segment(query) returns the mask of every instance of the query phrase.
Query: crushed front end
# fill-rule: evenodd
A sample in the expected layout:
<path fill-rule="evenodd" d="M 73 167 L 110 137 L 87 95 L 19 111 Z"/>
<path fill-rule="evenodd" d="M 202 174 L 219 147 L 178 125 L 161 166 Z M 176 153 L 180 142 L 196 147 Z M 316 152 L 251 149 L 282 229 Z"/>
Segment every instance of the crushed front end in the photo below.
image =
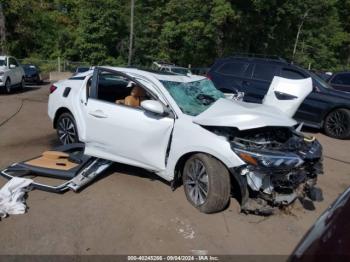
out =
<path fill-rule="evenodd" d="M 309 137 L 297 131 L 293 128 L 285 127 L 267 127 L 235 132 L 231 128 L 215 130 L 227 138 L 231 145 L 232 149 L 246 164 L 235 169 L 234 171 L 246 180 L 249 198 L 242 202 L 242 212 L 268 215 L 274 212 L 277 208 L 281 208 L 289 205 L 298 199 L 306 209 L 314 209 L 313 201 L 322 201 L 322 191 L 316 187 L 317 179 L 318 175 L 323 174 L 322 157 L 322 145 L 313 137 Z"/>

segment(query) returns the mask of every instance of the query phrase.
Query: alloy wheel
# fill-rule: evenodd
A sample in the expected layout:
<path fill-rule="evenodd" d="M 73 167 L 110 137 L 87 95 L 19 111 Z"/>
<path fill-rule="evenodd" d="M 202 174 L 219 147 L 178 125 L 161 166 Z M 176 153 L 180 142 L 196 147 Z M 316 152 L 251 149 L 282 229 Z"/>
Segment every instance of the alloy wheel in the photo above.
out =
<path fill-rule="evenodd" d="M 57 131 L 59 138 L 59 140 L 64 144 L 68 144 L 75 143 L 76 141 L 77 134 L 75 126 L 72 120 L 68 117 L 64 117 L 62 118 L 61 118 L 59 124 L 58 122 Z"/>
<path fill-rule="evenodd" d="M 206 201 L 208 194 L 209 186 L 208 175 L 205 167 L 202 161 L 194 159 L 189 163 L 189 167 L 185 171 L 185 175 L 184 184 L 185 188 L 188 193 L 188 195 L 196 206 L 200 206 Z"/>
<path fill-rule="evenodd" d="M 326 122 L 326 127 L 329 134 L 335 137 L 340 137 L 345 134 L 344 133 L 348 132 L 349 128 L 349 124 L 346 113 L 342 111 L 339 110 L 332 112 L 330 116 L 328 118 Z"/>

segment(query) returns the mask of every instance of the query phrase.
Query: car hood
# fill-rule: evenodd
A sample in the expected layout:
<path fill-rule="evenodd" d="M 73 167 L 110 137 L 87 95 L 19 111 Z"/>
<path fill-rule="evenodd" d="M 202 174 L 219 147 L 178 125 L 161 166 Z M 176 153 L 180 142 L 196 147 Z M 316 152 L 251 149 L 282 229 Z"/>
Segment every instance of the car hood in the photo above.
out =
<path fill-rule="evenodd" d="M 253 129 L 268 126 L 293 126 L 297 124 L 297 122 L 291 118 L 287 116 L 281 111 L 275 107 L 261 104 L 249 103 L 220 98 L 206 110 L 193 119 L 194 123 L 205 126 L 215 126 L 236 127 L 241 130 Z"/>

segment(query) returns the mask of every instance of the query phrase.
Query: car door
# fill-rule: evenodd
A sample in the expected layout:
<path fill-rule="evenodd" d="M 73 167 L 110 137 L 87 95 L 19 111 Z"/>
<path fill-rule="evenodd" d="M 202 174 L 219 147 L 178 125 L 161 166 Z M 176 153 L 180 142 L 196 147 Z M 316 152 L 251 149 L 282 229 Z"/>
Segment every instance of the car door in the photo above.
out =
<path fill-rule="evenodd" d="M 250 79 L 243 82 L 243 92 L 245 93 L 244 97 L 244 101 L 248 102 L 257 103 L 261 103 L 269 88 L 272 80 L 275 75 L 278 75 L 278 66 L 274 64 L 264 63 L 254 63 L 253 66 L 252 75 Z"/>
<path fill-rule="evenodd" d="M 21 79 L 21 72 L 19 66 L 19 65 L 16 60 L 12 57 L 10 57 L 9 60 L 10 75 L 12 83 L 12 84 L 16 84 L 20 83 Z M 11 66 L 16 66 L 13 68 L 11 68 Z"/>
<path fill-rule="evenodd" d="M 236 90 L 240 91 L 244 91 L 243 88 L 242 83 L 247 80 L 250 76 L 247 77 L 246 73 L 249 68 L 250 64 L 248 62 L 239 60 L 228 60 L 214 68 L 209 72 L 208 77 L 212 80 L 215 85 L 215 87 L 225 93 L 231 93 Z"/>
<path fill-rule="evenodd" d="M 133 107 L 115 103 L 115 100 L 122 100 L 127 94 L 123 91 L 131 80 L 139 86 L 150 92 L 150 90 L 135 79 L 112 70 L 97 68 L 94 72 L 90 94 L 84 109 L 85 113 L 84 116 L 86 124 L 86 136 L 85 140 L 86 146 L 85 153 L 89 155 L 144 168 L 155 171 L 159 171 L 165 169 L 167 149 L 174 124 L 174 118 L 169 115 L 156 115 L 146 111 L 139 107 Z M 152 100 L 157 98 L 153 91 L 152 94 Z"/>
<path fill-rule="evenodd" d="M 350 92 L 350 73 L 337 73 L 331 78 L 329 82 L 333 88 L 341 91 Z"/>

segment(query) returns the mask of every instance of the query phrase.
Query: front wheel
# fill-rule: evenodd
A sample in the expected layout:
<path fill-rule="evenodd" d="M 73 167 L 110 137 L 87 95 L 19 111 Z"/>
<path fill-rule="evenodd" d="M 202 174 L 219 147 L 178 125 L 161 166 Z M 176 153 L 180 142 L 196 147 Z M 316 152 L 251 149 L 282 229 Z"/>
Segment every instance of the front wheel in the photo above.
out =
<path fill-rule="evenodd" d="M 25 80 L 23 77 L 19 86 L 19 89 L 22 90 L 25 88 Z"/>
<path fill-rule="evenodd" d="M 5 92 L 8 94 L 12 93 L 11 92 L 11 81 L 8 77 L 5 83 Z"/>
<path fill-rule="evenodd" d="M 75 120 L 73 116 L 69 113 L 64 113 L 59 116 L 59 117 L 57 121 L 57 134 L 58 138 L 63 145 L 67 144 L 78 143 L 79 139 Z"/>
<path fill-rule="evenodd" d="M 327 135 L 334 138 L 343 139 L 349 139 L 350 137 L 350 110 L 346 109 L 337 109 L 329 113 L 325 119 L 324 126 L 324 130 Z"/>
<path fill-rule="evenodd" d="M 227 205 L 229 201 L 231 187 L 229 173 L 226 167 L 218 160 L 206 154 L 199 153 L 190 157 L 185 164 L 183 172 L 183 183 L 186 196 L 189 202 L 203 213 L 212 213 L 222 211 Z"/>

